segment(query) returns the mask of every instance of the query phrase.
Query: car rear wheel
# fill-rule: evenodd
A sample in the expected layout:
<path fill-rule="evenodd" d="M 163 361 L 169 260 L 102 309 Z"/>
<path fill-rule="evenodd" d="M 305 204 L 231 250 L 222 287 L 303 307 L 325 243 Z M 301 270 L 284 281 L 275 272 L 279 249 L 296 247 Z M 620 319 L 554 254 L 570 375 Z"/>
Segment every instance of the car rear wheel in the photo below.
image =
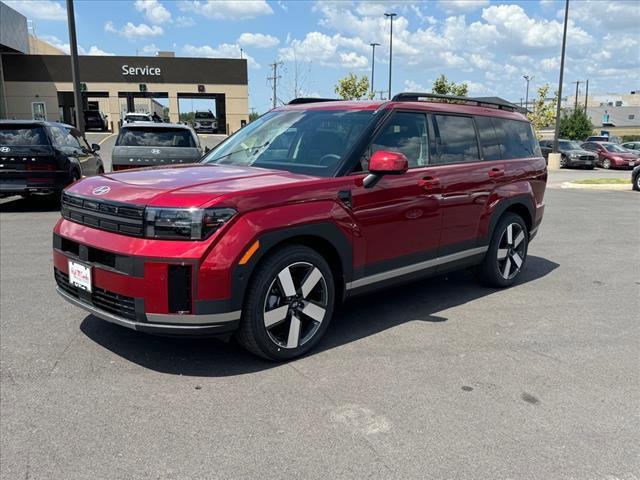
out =
<path fill-rule="evenodd" d="M 633 189 L 637 191 L 640 191 L 640 172 L 636 177 L 633 183 Z"/>
<path fill-rule="evenodd" d="M 494 231 L 486 256 L 479 268 L 480 278 L 482 282 L 490 286 L 504 288 L 514 284 L 525 265 L 527 255 L 529 235 L 526 225 L 519 215 L 512 213 L 506 213 L 499 221 Z"/>
<path fill-rule="evenodd" d="M 606 159 L 602 161 L 602 167 L 605 169 L 610 169 L 611 167 L 611 161 L 608 159 Z"/>
<path fill-rule="evenodd" d="M 258 266 L 247 290 L 240 327 L 237 336 L 239 343 L 253 354 L 275 361 L 285 361 L 302 355 L 315 346 L 327 330 L 333 311 L 335 299 L 334 279 L 330 267 L 324 258 L 313 249 L 300 245 L 291 245 L 273 252 Z"/>
<path fill-rule="evenodd" d="M 560 166 L 561 168 L 565 168 L 568 166 L 568 162 L 566 157 L 563 155 L 562 154 L 560 161 Z"/>

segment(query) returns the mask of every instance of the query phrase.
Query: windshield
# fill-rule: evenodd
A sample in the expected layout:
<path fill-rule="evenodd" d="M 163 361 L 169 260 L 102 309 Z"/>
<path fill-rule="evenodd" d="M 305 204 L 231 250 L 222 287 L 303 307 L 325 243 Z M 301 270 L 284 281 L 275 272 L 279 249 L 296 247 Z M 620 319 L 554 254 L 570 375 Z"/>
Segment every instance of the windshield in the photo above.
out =
<path fill-rule="evenodd" d="M 614 144 L 605 144 L 603 145 L 606 150 L 610 152 L 624 153 L 626 150 L 618 145 Z"/>
<path fill-rule="evenodd" d="M 559 148 L 563 150 L 582 150 L 582 147 L 577 142 L 569 141 L 560 141 L 559 144 Z"/>
<path fill-rule="evenodd" d="M 129 128 L 124 128 L 120 134 L 116 142 L 116 146 L 138 146 L 171 147 L 196 147 L 193 137 L 190 131 L 182 128 L 159 128 L 137 127 L 131 127 Z"/>
<path fill-rule="evenodd" d="M 36 125 L 32 126 L 0 125 L 0 145 L 7 146 L 24 146 L 45 145 L 49 144 L 46 134 L 43 127 Z"/>
<path fill-rule="evenodd" d="M 373 118 L 373 110 L 290 110 L 268 113 L 252 122 L 211 152 L 203 159 L 203 163 L 251 166 L 273 169 L 285 170 L 297 173 L 320 176 L 332 176 L 350 149 Z"/>
<path fill-rule="evenodd" d="M 196 112 L 195 114 L 195 118 L 202 119 L 210 119 L 214 118 L 214 115 L 210 112 Z"/>

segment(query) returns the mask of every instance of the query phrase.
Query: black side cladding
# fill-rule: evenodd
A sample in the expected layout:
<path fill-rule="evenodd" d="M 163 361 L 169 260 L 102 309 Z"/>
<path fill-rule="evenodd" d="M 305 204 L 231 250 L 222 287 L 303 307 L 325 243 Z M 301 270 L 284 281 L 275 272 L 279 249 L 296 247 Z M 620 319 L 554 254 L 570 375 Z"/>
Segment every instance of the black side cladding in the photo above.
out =
<path fill-rule="evenodd" d="M 184 312 L 191 312 L 192 308 L 192 266 L 169 265 L 168 270 L 168 302 L 169 312 L 173 313 Z"/>

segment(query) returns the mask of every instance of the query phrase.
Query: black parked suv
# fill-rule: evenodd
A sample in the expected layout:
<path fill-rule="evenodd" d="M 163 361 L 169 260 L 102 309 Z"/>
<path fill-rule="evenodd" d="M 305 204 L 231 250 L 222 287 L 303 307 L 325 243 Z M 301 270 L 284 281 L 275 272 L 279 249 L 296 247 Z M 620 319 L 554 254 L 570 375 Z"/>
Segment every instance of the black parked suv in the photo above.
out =
<path fill-rule="evenodd" d="M 77 129 L 70 125 L 54 122 L 19 120 L 0 121 L 0 197 L 12 195 L 49 194 L 53 193 L 58 194 L 65 187 L 81 177 L 104 173 L 104 167 L 98 151 L 100 147 L 96 143 L 90 147 Z"/>
<path fill-rule="evenodd" d="M 85 110 L 84 113 L 85 127 L 87 130 L 92 129 L 103 131 L 108 131 L 108 125 L 107 116 L 102 114 L 102 112 L 95 110 Z"/>
<path fill-rule="evenodd" d="M 585 149 L 577 142 L 570 140 L 558 139 L 558 149 L 561 154 L 560 165 L 562 168 L 573 167 L 585 167 L 589 169 L 593 169 L 598 158 L 596 154 Z M 543 140 L 539 142 L 543 156 L 547 159 L 549 154 L 553 149 L 553 140 Z"/>

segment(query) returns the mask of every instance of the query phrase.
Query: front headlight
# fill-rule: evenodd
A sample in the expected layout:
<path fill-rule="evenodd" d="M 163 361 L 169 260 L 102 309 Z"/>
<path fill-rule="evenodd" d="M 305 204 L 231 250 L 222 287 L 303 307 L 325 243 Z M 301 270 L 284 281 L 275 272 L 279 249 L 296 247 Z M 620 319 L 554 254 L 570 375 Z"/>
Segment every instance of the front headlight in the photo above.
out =
<path fill-rule="evenodd" d="M 570 156 L 570 158 L 575 159 L 579 157 L 579 154 L 573 153 L 571 153 Z"/>
<path fill-rule="evenodd" d="M 208 209 L 188 208 L 169 208 L 147 207 L 145 211 L 145 237 L 151 238 L 177 240 L 201 240 L 206 239 L 235 215 L 236 211 L 231 208 L 212 208 Z"/>

